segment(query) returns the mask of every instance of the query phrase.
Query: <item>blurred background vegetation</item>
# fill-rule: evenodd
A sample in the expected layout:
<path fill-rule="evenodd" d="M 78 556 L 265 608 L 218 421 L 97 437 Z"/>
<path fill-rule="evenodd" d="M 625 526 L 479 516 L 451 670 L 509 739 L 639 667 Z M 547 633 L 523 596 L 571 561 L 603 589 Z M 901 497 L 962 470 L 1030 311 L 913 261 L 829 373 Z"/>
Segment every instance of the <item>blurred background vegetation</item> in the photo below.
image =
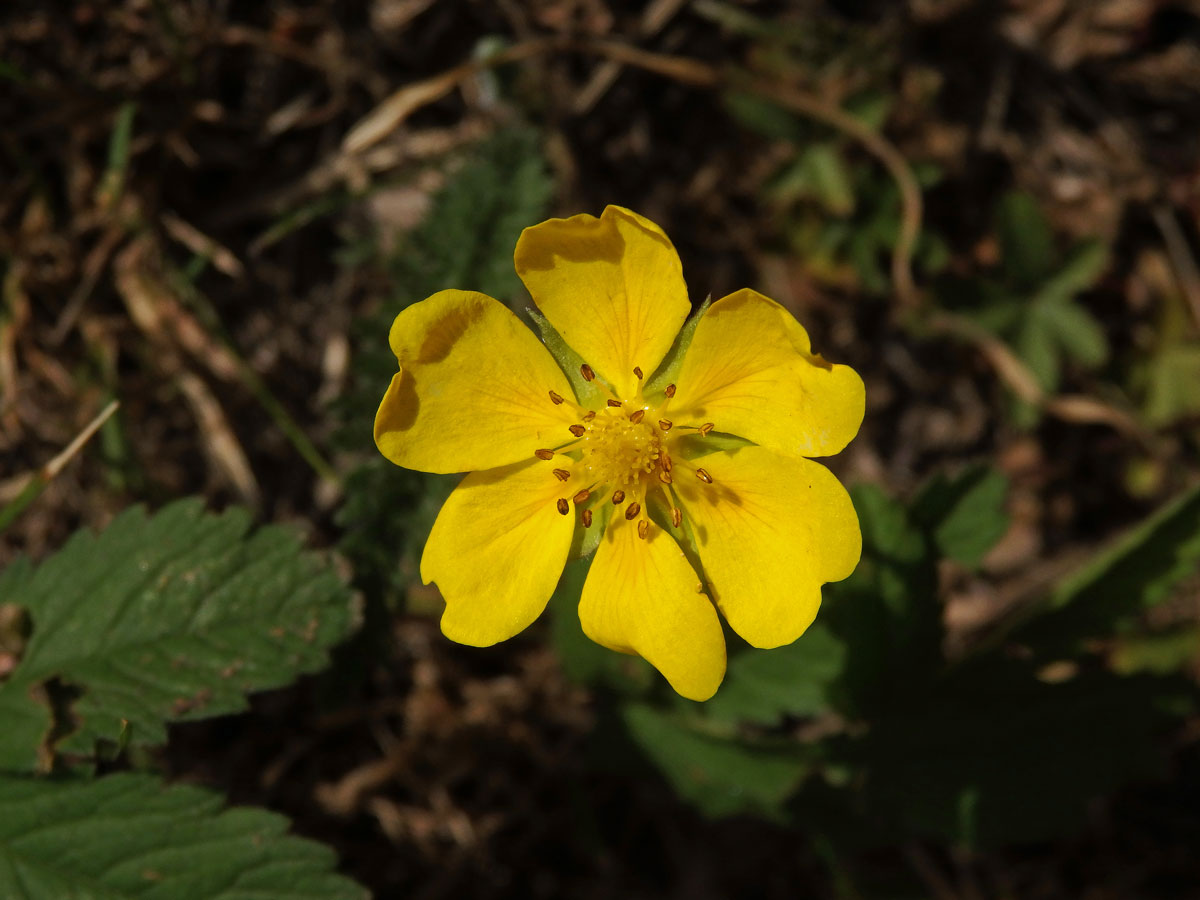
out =
<path fill-rule="evenodd" d="M 103 527 L 125 507 L 199 494 L 213 510 L 237 503 L 331 551 L 362 599 L 366 624 L 320 675 L 255 697 L 249 713 L 172 725 L 165 748 L 135 763 L 289 815 L 297 833 L 332 845 L 344 872 L 383 897 L 675 897 L 1188 898 L 1200 883 L 1200 460 L 1200 5 L 1192 0 L 656 0 L 644 4 L 602 0 L 112 0 L 10 3 L 0 13 L 0 506 L 114 397 L 122 408 L 0 536 L 0 566 L 48 556 L 79 526 Z M 678 247 L 694 303 L 751 285 L 794 310 L 824 357 L 854 365 L 868 385 L 863 432 L 830 466 L 851 487 L 866 537 L 863 563 L 848 581 L 829 587 L 818 623 L 792 647 L 751 653 L 732 643 L 728 681 L 707 705 L 678 700 L 646 666 L 588 643 L 573 611 L 587 563 L 571 565 L 547 616 L 525 635 L 486 651 L 452 645 L 437 631 L 438 595 L 415 576 L 423 539 L 454 480 L 390 466 L 373 451 L 370 419 L 394 368 L 385 333 L 398 310 L 446 286 L 484 291 L 521 310 L 529 303 L 511 265 L 519 230 L 552 215 L 599 212 L 607 202 L 631 207 L 662 225 Z M 20 662 L 23 638 L 0 620 L 0 684 Z"/>

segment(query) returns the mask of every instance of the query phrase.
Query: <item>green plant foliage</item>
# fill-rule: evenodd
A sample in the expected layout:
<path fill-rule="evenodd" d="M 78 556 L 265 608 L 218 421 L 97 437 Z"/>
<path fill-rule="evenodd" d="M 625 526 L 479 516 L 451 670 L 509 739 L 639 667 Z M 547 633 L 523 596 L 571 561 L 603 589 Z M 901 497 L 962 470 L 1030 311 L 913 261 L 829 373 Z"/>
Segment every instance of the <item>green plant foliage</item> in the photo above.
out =
<path fill-rule="evenodd" d="M 1012 346 L 1048 394 L 1058 392 L 1066 363 L 1070 361 L 1084 368 L 1096 368 L 1108 359 L 1108 341 L 1098 321 L 1076 296 L 1094 286 L 1108 265 L 1107 248 L 1099 241 L 1086 241 L 1073 246 L 1064 254 L 1056 251 L 1050 227 L 1033 197 L 1015 191 L 1002 198 L 996 214 L 996 230 L 1003 255 L 999 271 L 971 280 L 946 279 L 939 292 L 947 306 L 959 308 Z M 1028 426 L 1036 423 L 1037 410 L 1019 403 L 1013 412 L 1019 425 Z"/>
<path fill-rule="evenodd" d="M 0 895 L 8 900 L 43 900 L 68 897 L 80 900 L 148 900 L 165 897 L 174 900 L 347 900 L 369 896 L 363 888 L 335 873 L 333 852 L 316 843 L 287 835 L 288 820 L 271 812 L 249 808 L 222 809 L 223 800 L 216 794 L 191 786 L 163 787 L 155 777 L 136 774 L 117 774 L 93 780 L 76 779 L 56 780 L 0 775 Z"/>
<path fill-rule="evenodd" d="M 1131 779 L 1155 775 L 1163 763 L 1154 739 L 1170 722 L 1183 695 L 1182 683 L 1150 678 L 1122 678 L 1102 672 L 1084 673 L 1057 685 L 1039 681 L 1028 666 L 997 661 L 951 674 L 921 701 L 885 711 L 872 720 L 869 734 L 846 750 L 846 756 L 865 776 L 860 812 L 871 820 L 886 822 L 895 833 L 946 839 L 969 847 L 992 846 L 1010 841 L 1032 841 L 1053 837 L 1080 825 L 1088 803 Z"/>
<path fill-rule="evenodd" d="M 1031 617 L 1009 637 L 1034 651 L 1041 659 L 1050 660 L 1078 653 L 1090 639 L 1127 630 L 1141 612 L 1168 599 L 1174 587 L 1184 578 L 1194 574 L 1200 564 L 1200 486 L 1196 486 L 1146 519 L 1058 585 Z"/>
<path fill-rule="evenodd" d="M 974 465 L 952 478 L 939 473 L 925 487 L 915 501 L 912 512 L 915 519 L 929 532 L 940 555 L 972 568 L 978 567 L 985 555 L 1007 531 L 1009 519 L 1004 507 L 1009 480 L 1001 473 L 984 465 Z"/>
<path fill-rule="evenodd" d="M 553 187 L 533 129 L 504 130 L 471 150 L 434 199 L 429 215 L 384 263 L 391 282 L 391 297 L 378 312 L 355 323 L 357 345 L 349 388 L 337 405 L 342 426 L 337 441 L 344 449 L 363 454 L 369 460 L 345 479 L 345 500 L 335 519 L 344 532 L 339 548 L 353 563 L 357 584 L 372 595 L 395 600 L 413 577 L 420 552 L 438 509 L 455 480 L 403 470 L 379 458 L 372 439 L 371 421 L 397 366 L 387 341 L 392 319 L 407 306 L 445 288 L 477 290 L 517 307 L 524 292 L 513 266 L 513 250 L 522 229 L 543 220 Z"/>
<path fill-rule="evenodd" d="M 811 765 L 800 747 L 781 741 L 776 748 L 760 741 L 752 743 L 729 735 L 709 735 L 693 729 L 683 718 L 642 703 L 631 703 L 622 710 L 622 719 L 631 736 L 651 761 L 658 767 L 677 793 L 707 815 L 715 817 L 751 811 L 774 819 L 781 816 L 784 803 Z"/>
<path fill-rule="evenodd" d="M 715 719 L 730 721 L 749 720 L 772 726 L 785 716 L 815 716 L 828 710 L 830 687 L 842 672 L 846 652 L 844 644 L 819 622 L 810 627 L 799 639 L 787 646 L 768 651 L 748 650 L 731 656 L 725 681 L 716 695 L 704 705 L 706 713 Z"/>
<path fill-rule="evenodd" d="M 1200 414 L 1200 343 L 1197 339 L 1187 300 L 1179 291 L 1166 291 L 1161 300 L 1154 335 L 1155 344 L 1147 356 L 1134 371 L 1134 385 L 1140 394 L 1146 420 L 1153 426 L 1167 426 L 1187 417 Z"/>
<path fill-rule="evenodd" d="M 295 535 L 286 528 L 267 527 L 251 532 L 251 516 L 236 508 L 219 515 L 205 514 L 199 499 L 175 502 L 151 517 L 137 507 L 120 514 L 100 536 L 78 531 L 62 550 L 34 569 L 22 563 L 0 574 L 0 596 L 28 610 L 33 631 L 16 670 L 0 687 L 0 704 L 7 727 L 0 734 L 0 768 L 29 770 L 38 765 L 39 746 L 88 757 L 100 742 L 129 738 L 135 744 L 159 744 L 166 740 L 165 721 L 201 718 L 245 709 L 247 692 L 280 686 L 327 664 L 327 650 L 355 628 L 358 613 L 350 593 L 333 571 L 302 550 Z"/>

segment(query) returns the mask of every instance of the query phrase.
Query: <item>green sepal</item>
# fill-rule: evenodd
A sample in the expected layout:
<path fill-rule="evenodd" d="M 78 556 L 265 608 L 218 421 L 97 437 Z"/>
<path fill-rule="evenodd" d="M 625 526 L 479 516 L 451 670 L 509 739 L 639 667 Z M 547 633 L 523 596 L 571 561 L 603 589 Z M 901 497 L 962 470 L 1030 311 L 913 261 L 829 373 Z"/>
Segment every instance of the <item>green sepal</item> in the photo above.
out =
<path fill-rule="evenodd" d="M 730 434 L 712 432 L 705 436 L 696 433 L 684 436 L 678 440 L 677 444 L 679 456 L 686 460 L 698 459 L 721 451 L 734 451 L 747 446 L 755 446 L 752 441 Z"/>
<path fill-rule="evenodd" d="M 577 560 L 591 556 L 597 548 L 609 521 L 614 506 L 607 502 L 599 502 L 590 507 L 593 511 L 594 520 L 591 528 L 576 527 L 568 557 L 569 560 Z"/>
<path fill-rule="evenodd" d="M 579 403 L 584 406 L 594 407 L 599 405 L 608 397 L 600 387 L 583 379 L 581 368 L 584 362 L 583 358 L 570 347 L 549 321 L 532 307 L 527 307 L 526 312 L 537 327 L 545 345 L 568 379 Z"/>
<path fill-rule="evenodd" d="M 643 392 L 646 397 L 662 393 L 666 386 L 676 379 L 699 322 L 711 304 L 710 294 L 695 312 L 690 316 L 681 329 L 674 342 L 656 371 L 647 383 Z"/>

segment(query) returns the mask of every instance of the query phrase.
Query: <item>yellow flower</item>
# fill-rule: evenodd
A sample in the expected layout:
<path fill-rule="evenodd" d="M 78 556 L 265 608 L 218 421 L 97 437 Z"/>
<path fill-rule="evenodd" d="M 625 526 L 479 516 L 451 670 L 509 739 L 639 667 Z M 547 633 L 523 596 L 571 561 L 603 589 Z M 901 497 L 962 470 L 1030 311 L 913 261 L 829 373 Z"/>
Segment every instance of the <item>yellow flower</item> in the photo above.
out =
<path fill-rule="evenodd" d="M 445 290 L 400 312 L 391 329 L 389 342 L 400 364 L 376 415 L 374 438 L 383 455 L 400 466 L 435 473 L 470 472 L 449 497 L 432 528 L 421 563 L 422 579 L 437 584 L 446 602 L 441 630 L 455 642 L 484 647 L 518 634 L 539 616 L 553 593 L 579 528 L 599 539 L 578 607 L 583 630 L 592 640 L 617 651 L 642 655 L 685 697 L 701 701 L 713 695 L 725 674 L 726 654 L 718 608 L 734 631 L 756 648 L 778 647 L 799 638 L 817 614 L 821 585 L 850 575 L 862 549 L 858 521 L 846 491 L 826 468 L 804 457 L 835 455 L 855 436 L 865 411 L 863 382 L 850 367 L 829 364 L 812 353 L 807 333 L 781 305 L 749 289 L 713 302 L 700 319 L 670 384 L 654 377 L 691 310 L 679 259 L 669 239 L 653 222 L 612 205 L 602 215 L 550 220 L 523 231 L 515 251 L 516 269 L 542 314 L 582 361 L 579 378 L 568 379 L 549 351 L 504 305 L 480 293 Z"/>

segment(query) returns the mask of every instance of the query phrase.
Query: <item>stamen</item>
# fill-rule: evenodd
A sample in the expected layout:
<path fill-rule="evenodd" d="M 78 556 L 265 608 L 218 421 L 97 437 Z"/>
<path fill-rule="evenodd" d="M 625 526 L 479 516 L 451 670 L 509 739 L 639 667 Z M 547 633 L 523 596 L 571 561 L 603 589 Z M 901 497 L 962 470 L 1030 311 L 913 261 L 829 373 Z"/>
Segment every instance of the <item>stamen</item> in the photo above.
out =
<path fill-rule="evenodd" d="M 698 582 L 696 586 L 696 589 L 697 593 L 703 593 L 704 589 L 703 584 Z"/>
<path fill-rule="evenodd" d="M 542 460 L 551 460 L 554 456 L 554 451 L 549 449 L 539 449 L 534 452 L 535 457 Z"/>
<path fill-rule="evenodd" d="M 613 494 L 611 500 L 614 505 L 619 504 L 625 499 L 625 492 L 622 490 L 616 490 Z"/>
<path fill-rule="evenodd" d="M 676 385 L 672 383 L 666 387 L 664 392 L 666 397 L 669 399 L 674 397 L 676 392 Z"/>
<path fill-rule="evenodd" d="M 715 423 L 708 422 L 699 427 L 699 433 L 701 436 L 705 436 L 709 434 L 715 427 Z"/>
<path fill-rule="evenodd" d="M 675 528 L 679 528 L 681 526 L 682 518 L 682 511 L 677 507 L 672 507 L 671 513 L 672 523 Z"/>
<path fill-rule="evenodd" d="M 707 484 L 712 484 L 713 480 L 710 474 L 704 468 L 696 468 L 696 476 L 703 482 Z"/>
<path fill-rule="evenodd" d="M 568 481 L 570 477 L 570 472 L 567 470 L 559 468 L 553 470 L 553 474 L 562 482 Z"/>
<path fill-rule="evenodd" d="M 673 462 L 670 456 L 664 452 L 660 460 L 661 468 L 667 472 L 671 472 L 673 469 Z"/>
<path fill-rule="evenodd" d="M 625 518 L 631 521 L 638 516 L 641 510 L 640 504 L 636 501 L 632 501 L 625 510 Z"/>
<path fill-rule="evenodd" d="M 659 471 L 658 476 L 659 481 L 665 484 L 671 484 L 673 480 L 671 473 L 665 469 Z"/>
<path fill-rule="evenodd" d="M 595 374 L 593 369 L 588 364 L 584 363 L 580 368 L 581 374 L 585 381 L 591 383 L 595 378 Z"/>
<path fill-rule="evenodd" d="M 588 528 L 592 525 L 593 517 L 592 509 L 586 509 L 582 511 L 581 516 L 582 523 L 584 528 Z"/>
<path fill-rule="evenodd" d="M 577 506 L 587 501 L 590 495 L 590 491 L 587 489 L 581 489 L 572 499 Z"/>
<path fill-rule="evenodd" d="M 661 419 L 658 421 L 658 425 L 661 430 L 665 432 L 669 431 L 673 427 L 673 423 L 669 420 L 665 419 Z"/>
<path fill-rule="evenodd" d="M 552 402 L 556 405 L 560 405 L 564 402 L 564 398 L 553 390 L 549 390 L 549 396 Z"/>
<path fill-rule="evenodd" d="M 644 418 L 645 414 L 645 409 L 638 409 L 629 416 L 630 421 L 636 424 L 640 424 Z"/>
<path fill-rule="evenodd" d="M 639 521 L 637 528 L 639 538 L 643 539 L 643 540 L 647 538 L 649 527 L 649 520 L 643 519 Z"/>
<path fill-rule="evenodd" d="M 568 500 L 564 498 L 559 498 L 556 503 L 556 507 L 559 513 L 566 516 L 569 512 L 570 506 Z"/>
<path fill-rule="evenodd" d="M 594 420 L 597 414 L 596 411 L 592 410 L 583 415 L 583 421 L 588 422 Z"/>
<path fill-rule="evenodd" d="M 619 400 L 614 399 L 610 399 L 606 401 L 607 407 L 620 408 L 624 404 Z"/>
<path fill-rule="evenodd" d="M 635 374 L 636 378 L 640 380 L 644 378 L 643 372 L 641 368 L 636 365 L 633 369 L 633 373 Z"/>
<path fill-rule="evenodd" d="M 576 437 L 582 437 L 586 432 L 586 427 L 580 424 L 573 424 L 567 429 Z"/>

